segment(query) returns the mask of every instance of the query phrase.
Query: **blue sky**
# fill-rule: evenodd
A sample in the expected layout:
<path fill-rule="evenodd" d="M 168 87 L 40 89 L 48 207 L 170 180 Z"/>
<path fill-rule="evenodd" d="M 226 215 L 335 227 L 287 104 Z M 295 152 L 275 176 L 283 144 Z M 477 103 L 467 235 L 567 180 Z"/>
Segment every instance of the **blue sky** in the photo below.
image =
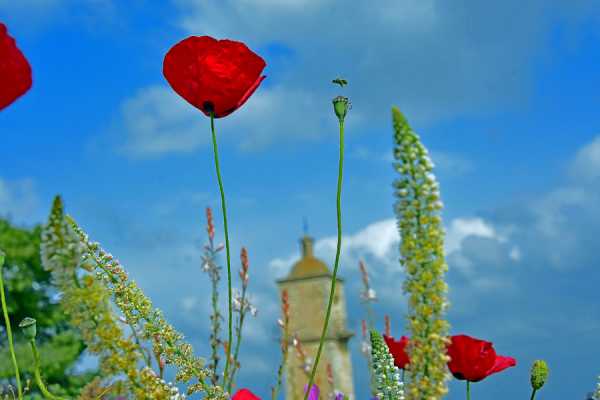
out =
<path fill-rule="evenodd" d="M 600 4 L 594 1 L 514 1 L 493 2 L 416 0 L 367 2 L 350 7 L 332 0 L 209 0 L 131 1 L 125 6 L 115 0 L 0 0 L 0 16 L 33 66 L 34 89 L 0 114 L 3 157 L 0 162 L 0 213 L 25 226 L 45 221 L 54 194 L 62 194 L 68 211 L 91 237 L 117 256 L 136 281 L 192 343 L 199 355 L 208 355 L 208 279 L 200 270 L 200 244 L 204 242 L 204 207 L 215 209 L 217 234 L 222 239 L 219 196 L 209 139 L 209 120 L 172 92 L 162 76 L 162 57 L 174 43 L 192 34 L 244 41 L 267 61 L 267 78 L 242 109 L 216 123 L 229 212 L 233 268 L 237 270 L 240 246 L 249 247 L 252 298 L 259 310 L 244 341 L 239 383 L 267 399 L 279 359 L 275 323 L 278 301 L 275 283 L 298 256 L 303 216 L 307 216 L 318 256 L 332 266 L 334 253 L 338 131 L 330 100 L 342 92 L 353 104 L 346 123 L 346 161 L 342 202 L 344 244 L 340 274 L 345 278 L 350 328 L 358 334 L 351 342 L 357 398 L 367 398 L 368 373 L 359 351 L 360 321 L 364 316 L 359 300 L 360 281 L 358 258 L 366 259 L 380 300 L 376 307 L 382 328 L 384 314 L 391 314 L 393 334 L 403 335 L 407 298 L 399 293 L 404 274 L 397 262 L 399 238 L 394 228 L 391 105 L 400 107 L 431 153 L 444 202 L 451 331 L 492 341 L 498 353 L 515 357 L 518 365 L 472 386 L 473 399 L 525 398 L 530 395 L 529 369 L 534 359 L 546 359 L 551 377 L 538 396 L 545 399 L 582 398 L 597 385 L 600 355 L 600 262 L 596 253 L 600 231 L 600 130 L 599 108 Z M 464 399 L 464 382 L 450 381 L 448 400 Z M 329 82 L 339 74 L 350 82 L 342 91 Z"/>

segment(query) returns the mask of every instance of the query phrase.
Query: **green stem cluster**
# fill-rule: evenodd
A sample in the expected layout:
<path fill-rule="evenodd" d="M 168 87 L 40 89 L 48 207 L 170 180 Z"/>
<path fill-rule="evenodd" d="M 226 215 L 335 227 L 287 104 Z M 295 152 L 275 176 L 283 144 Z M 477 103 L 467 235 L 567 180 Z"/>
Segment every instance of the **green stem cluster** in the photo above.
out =
<path fill-rule="evenodd" d="M 5 322 L 8 342 L 11 358 L 15 372 L 15 375 L 19 400 L 23 399 L 23 395 L 19 369 L 14 348 L 12 332 L 5 295 L 3 277 L 3 269 L 5 258 L 4 252 L 0 249 L 0 298 Z"/>
<path fill-rule="evenodd" d="M 35 340 L 30 340 L 30 344 L 34 360 L 34 374 L 37 385 L 43 395 L 47 398 L 51 400 L 66 400 L 62 398 L 57 396 L 56 396 L 49 392 L 45 385 L 41 376 L 40 367 L 41 363 L 40 360 L 40 356 L 35 343 Z"/>

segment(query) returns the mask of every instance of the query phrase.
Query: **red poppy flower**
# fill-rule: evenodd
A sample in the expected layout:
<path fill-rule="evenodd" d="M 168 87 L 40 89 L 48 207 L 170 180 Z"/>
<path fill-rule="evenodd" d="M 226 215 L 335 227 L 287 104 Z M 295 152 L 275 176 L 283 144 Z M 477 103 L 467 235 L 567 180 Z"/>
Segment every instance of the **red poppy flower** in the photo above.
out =
<path fill-rule="evenodd" d="M 243 105 L 266 77 L 261 74 L 266 65 L 265 61 L 259 56 L 253 52 L 243 43 L 230 40 L 217 40 L 208 36 L 192 36 L 173 46 L 165 56 L 163 66 L 163 74 L 173 89 L 188 102 L 208 116 L 213 109 L 215 118 L 220 118 L 228 115 Z"/>
<path fill-rule="evenodd" d="M 409 364 L 409 358 L 407 353 L 405 349 L 408 344 L 409 338 L 403 335 L 399 341 L 395 340 L 392 336 L 382 335 L 388 348 L 394 359 L 395 366 L 401 369 L 405 369 L 406 365 Z"/>
<path fill-rule="evenodd" d="M 15 40 L 8 34 L 6 26 L 0 22 L 0 111 L 12 103 L 19 97 L 29 90 L 32 85 L 32 73 L 30 65 L 20 50 L 17 48 Z"/>
<path fill-rule="evenodd" d="M 490 375 L 501 371 L 509 367 L 516 365 L 516 361 L 513 357 L 498 356 L 495 351 L 491 342 L 481 340 L 465 335 L 456 335 L 451 337 L 452 342 L 449 344 L 447 353 L 452 359 L 447 363 L 450 370 L 456 379 L 477 382 L 482 380 Z"/>
<path fill-rule="evenodd" d="M 244 388 L 239 390 L 233 395 L 232 400 L 260 400 L 260 398 L 256 396 L 249 390 Z"/>

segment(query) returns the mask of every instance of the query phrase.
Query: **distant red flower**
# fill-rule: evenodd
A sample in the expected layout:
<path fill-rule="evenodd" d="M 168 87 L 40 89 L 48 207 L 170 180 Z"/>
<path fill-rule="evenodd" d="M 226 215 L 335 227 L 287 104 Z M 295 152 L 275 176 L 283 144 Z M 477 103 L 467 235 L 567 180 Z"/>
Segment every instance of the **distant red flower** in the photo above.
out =
<path fill-rule="evenodd" d="M 195 107 L 201 110 L 205 115 L 210 116 L 210 111 L 214 110 L 215 118 L 220 118 L 228 115 L 242 106 L 254 92 L 266 76 L 260 76 L 266 64 L 262 58 L 253 52 L 243 43 L 226 39 L 218 40 L 208 36 L 191 36 L 173 46 L 165 56 L 163 66 L 163 74 L 175 92 Z"/>
<path fill-rule="evenodd" d="M 401 336 L 400 340 L 395 340 L 392 336 L 382 335 L 388 348 L 394 359 L 395 366 L 401 369 L 405 369 L 406 365 L 409 364 L 409 358 L 406 352 L 406 347 L 408 344 L 409 338 L 405 336 Z"/>
<path fill-rule="evenodd" d="M 244 388 L 239 390 L 233 395 L 232 400 L 261 400 L 260 398 L 256 396 L 249 390 Z"/>
<path fill-rule="evenodd" d="M 495 351 L 491 342 L 481 340 L 465 335 L 456 335 L 451 337 L 452 342 L 448 346 L 447 354 L 452 358 L 448 363 L 448 367 L 456 379 L 477 382 L 482 380 L 490 375 L 501 371 L 509 367 L 516 365 L 516 361 L 513 357 L 498 356 Z"/>
<path fill-rule="evenodd" d="M 32 85 L 32 73 L 31 68 L 27 60 L 19 49 L 17 48 L 15 40 L 8 34 L 6 26 L 0 22 L 0 110 L 5 108 L 30 89 Z"/>

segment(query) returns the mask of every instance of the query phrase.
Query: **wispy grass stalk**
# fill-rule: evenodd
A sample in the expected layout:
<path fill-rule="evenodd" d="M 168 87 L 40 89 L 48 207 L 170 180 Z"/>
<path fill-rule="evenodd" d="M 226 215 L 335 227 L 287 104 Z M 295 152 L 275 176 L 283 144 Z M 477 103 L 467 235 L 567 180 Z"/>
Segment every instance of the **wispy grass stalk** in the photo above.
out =
<path fill-rule="evenodd" d="M 370 346 L 370 342 L 366 336 L 367 326 L 369 331 L 374 329 L 374 319 L 372 306 L 372 302 L 378 301 L 375 290 L 370 285 L 370 281 L 367 268 L 364 262 L 360 259 L 359 264 L 363 286 L 363 290 L 361 294 L 361 301 L 366 309 L 367 317 L 367 323 L 363 320 L 362 332 L 363 336 L 363 354 L 367 360 L 368 370 L 369 370 L 371 395 L 375 395 L 376 386 L 375 377 L 372 364 L 372 356 Z"/>
<path fill-rule="evenodd" d="M 282 332 L 280 343 L 282 358 L 277 371 L 277 381 L 275 387 L 272 387 L 272 400 L 276 400 L 279 391 L 281 387 L 283 372 L 285 366 L 287 362 L 289 343 L 289 299 L 287 290 L 283 289 L 281 295 L 281 304 L 282 318 L 277 320 Z"/>
<path fill-rule="evenodd" d="M 235 373 L 240 369 L 239 354 L 242 337 L 243 324 L 248 311 L 254 316 L 256 316 L 257 310 L 247 299 L 247 290 L 249 279 L 249 261 L 247 251 L 247 249 L 243 247 L 241 251 L 241 261 L 242 267 L 239 272 L 239 275 L 242 282 L 242 289 L 241 296 L 234 296 L 234 310 L 238 315 L 236 322 L 236 339 L 235 348 L 232 361 L 232 367 L 231 374 L 228 381 L 227 391 L 231 393 L 231 389 L 235 379 Z"/>
<path fill-rule="evenodd" d="M 211 381 L 213 385 L 217 385 L 219 380 L 218 371 L 218 364 L 220 359 L 218 353 L 220 345 L 222 342 L 220 338 L 220 323 L 222 319 L 218 305 L 218 286 L 220 279 L 220 273 L 221 267 L 217 265 L 216 258 L 218 252 L 222 250 L 222 245 L 215 248 L 214 241 L 215 232 L 211 208 L 206 207 L 207 231 L 209 241 L 208 245 L 204 245 L 204 254 L 202 258 L 203 265 L 202 267 L 203 271 L 207 272 L 211 281 L 211 297 L 212 313 L 210 317 L 211 323 L 210 345 L 211 347 L 211 363 L 208 365 L 212 372 Z"/>

